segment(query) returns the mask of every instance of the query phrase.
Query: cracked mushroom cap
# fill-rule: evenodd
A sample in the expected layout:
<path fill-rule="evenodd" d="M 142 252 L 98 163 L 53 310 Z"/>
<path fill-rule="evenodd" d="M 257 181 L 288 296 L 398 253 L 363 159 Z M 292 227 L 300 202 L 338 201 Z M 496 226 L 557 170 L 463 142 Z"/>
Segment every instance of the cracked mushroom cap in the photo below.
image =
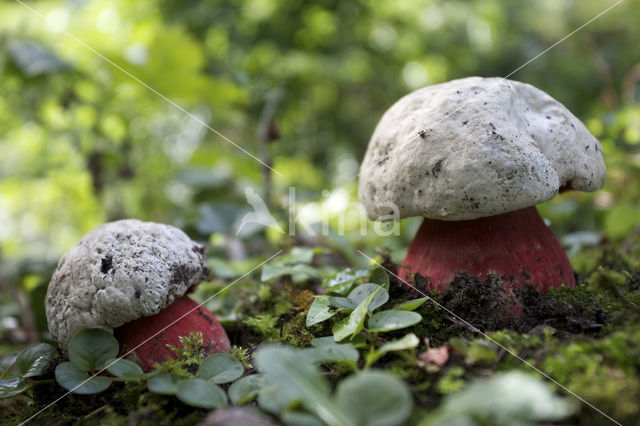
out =
<path fill-rule="evenodd" d="M 204 246 L 194 242 L 183 232 L 177 228 L 167 225 L 129 219 L 104 224 L 95 228 L 88 233 L 73 247 L 63 255 L 49 284 L 45 301 L 46 316 L 50 333 L 64 351 L 72 336 L 78 331 L 85 328 L 102 328 L 109 331 L 135 319 L 156 314 L 203 280 L 208 274 L 205 264 Z"/>
<path fill-rule="evenodd" d="M 391 220 L 393 209 L 396 205 L 400 218 L 418 216 L 441 220 L 467 220 L 496 215 L 535 205 L 553 198 L 560 190 L 571 189 L 593 191 L 603 187 L 606 172 L 601 144 L 567 108 L 544 92 L 528 84 L 501 78 L 470 77 L 428 87 L 413 92 L 400 99 L 383 115 L 372 136 L 361 167 L 358 196 L 372 219 Z"/>

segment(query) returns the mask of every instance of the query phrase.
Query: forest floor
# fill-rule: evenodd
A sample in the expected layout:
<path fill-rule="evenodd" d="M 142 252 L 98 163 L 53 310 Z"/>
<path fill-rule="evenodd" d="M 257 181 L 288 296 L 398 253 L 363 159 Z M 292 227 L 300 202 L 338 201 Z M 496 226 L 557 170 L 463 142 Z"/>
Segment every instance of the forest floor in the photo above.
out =
<path fill-rule="evenodd" d="M 392 275 L 388 276 L 389 305 L 397 305 L 420 297 L 423 291 L 430 299 L 416 309 L 423 319 L 411 327 L 376 336 L 372 345 L 351 342 L 361 355 L 356 368 L 360 369 L 372 350 L 412 332 L 421 342 L 411 351 L 383 353 L 373 364 L 376 369 L 390 372 L 408 385 L 414 401 L 409 424 L 419 423 L 433 413 L 447 411 L 447 400 L 471 381 L 516 369 L 542 378 L 541 371 L 565 387 L 553 386 L 555 394 L 572 399 L 566 389 L 623 424 L 637 424 L 640 408 L 640 262 L 611 244 L 583 250 L 572 259 L 577 279 L 577 288 L 555 288 L 546 296 L 532 287 L 521 288 L 514 292 L 524 309 L 518 317 L 505 315 L 504 291 L 497 276 L 484 280 L 465 274 L 458 276 L 445 294 L 427 292 L 427 281 L 418 275 L 415 280 L 417 291 L 400 282 Z M 55 425 L 70 424 L 199 424 L 210 410 L 189 406 L 172 396 L 149 392 L 143 382 L 116 382 L 104 392 L 93 395 L 70 394 L 51 406 L 47 407 L 67 392 L 54 381 L 54 369 L 58 358 L 39 379 L 39 384 L 16 396 L 0 400 L 0 424 L 19 424 L 43 409 L 29 424 Z M 217 306 L 228 306 L 233 299 L 233 314 L 222 319 L 234 347 L 232 352 L 245 366 L 245 375 L 256 371 L 252 358 L 254 350 L 265 343 L 280 343 L 302 348 L 311 346 L 314 338 L 330 336 L 335 323 L 333 319 L 307 327 L 307 314 L 315 294 L 331 291 L 326 281 L 315 277 L 294 280 L 286 273 L 266 283 L 255 279 L 234 292 L 227 292 Z M 563 424 L 607 424 L 607 417 L 582 401 L 571 416 L 563 420 Z M 343 363 L 322 363 L 323 376 L 335 387 L 354 370 Z M 246 404 L 272 423 L 283 420 L 263 410 L 254 401 Z M 229 416 L 237 423 L 241 419 L 256 421 L 251 411 L 241 411 Z M 323 261 L 318 254 L 306 267 L 315 269 Z M 394 266 L 388 261 L 383 265 L 393 271 Z M 354 279 L 353 286 L 367 279 Z M 208 424 L 231 424 L 221 421 Z M 221 385 L 227 392 L 230 385 Z"/>

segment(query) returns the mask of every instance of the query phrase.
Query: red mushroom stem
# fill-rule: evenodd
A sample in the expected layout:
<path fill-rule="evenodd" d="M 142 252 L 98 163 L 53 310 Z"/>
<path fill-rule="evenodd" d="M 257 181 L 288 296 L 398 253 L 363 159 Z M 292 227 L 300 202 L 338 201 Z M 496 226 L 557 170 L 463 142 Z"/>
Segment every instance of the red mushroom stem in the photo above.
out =
<path fill-rule="evenodd" d="M 231 346 L 226 332 L 213 314 L 187 296 L 182 296 L 158 313 L 148 317 L 143 317 L 123 325 L 114 330 L 114 335 L 121 345 L 121 355 L 125 354 L 133 349 L 134 358 L 144 371 L 151 371 L 156 364 L 179 356 L 166 345 L 181 347 L 179 336 L 187 336 L 192 332 L 201 332 L 203 336 L 203 356 L 216 352 L 228 352 Z M 172 325 L 172 323 L 185 314 L 185 316 Z"/>
<path fill-rule="evenodd" d="M 465 221 L 442 221 L 425 218 L 417 234 L 410 245 L 407 254 L 399 272 L 403 279 L 410 281 L 413 274 L 417 273 L 429 278 L 433 289 L 441 291 L 446 290 L 456 274 L 465 271 L 485 278 L 490 272 L 511 279 L 516 287 L 531 283 L 544 293 L 548 292 L 549 287 L 558 287 L 563 284 L 569 287 L 575 287 L 575 280 L 572 267 L 564 251 L 551 231 L 544 223 L 534 206 L 500 215 Z"/>

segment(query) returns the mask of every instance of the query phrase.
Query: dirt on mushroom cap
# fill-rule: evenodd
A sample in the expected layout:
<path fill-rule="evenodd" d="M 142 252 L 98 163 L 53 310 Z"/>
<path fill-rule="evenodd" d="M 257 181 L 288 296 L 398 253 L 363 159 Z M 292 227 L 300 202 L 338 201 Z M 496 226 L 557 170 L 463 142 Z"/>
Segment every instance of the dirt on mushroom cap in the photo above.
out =
<path fill-rule="evenodd" d="M 589 132 L 582 122 L 560 103 L 544 92 L 528 84 L 499 78 L 469 77 L 423 88 L 407 95 L 394 104 L 382 117 L 373 134 L 362 163 L 359 182 L 359 197 L 371 219 L 389 220 L 390 205 L 396 207 L 400 217 L 421 216 L 441 220 L 467 220 L 504 213 L 538 204 L 553 198 L 561 188 L 569 184 L 576 190 L 593 191 L 604 185 L 605 173 L 602 146 Z"/>

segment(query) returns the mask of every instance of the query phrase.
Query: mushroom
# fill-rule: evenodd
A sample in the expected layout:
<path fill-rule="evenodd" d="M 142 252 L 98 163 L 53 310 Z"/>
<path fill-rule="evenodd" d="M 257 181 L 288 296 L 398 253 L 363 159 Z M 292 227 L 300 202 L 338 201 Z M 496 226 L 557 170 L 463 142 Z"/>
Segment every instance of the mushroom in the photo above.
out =
<path fill-rule="evenodd" d="M 230 342 L 224 330 L 213 314 L 188 297 L 186 293 L 207 277 L 208 271 L 205 265 L 205 247 L 190 240 L 186 234 L 172 226 L 129 219 L 109 223 L 96 227 L 88 233 L 73 247 L 62 256 L 49 284 L 45 300 L 45 308 L 49 331 L 64 352 L 73 335 L 83 328 L 101 328 L 113 333 L 120 343 L 122 354 L 133 350 L 133 357 L 146 372 L 156 364 L 177 355 L 166 345 L 180 346 L 179 336 L 188 336 L 190 332 L 202 332 L 205 353 L 229 352 Z"/>
<path fill-rule="evenodd" d="M 420 89 L 401 98 L 383 115 L 372 136 L 361 167 L 358 196 L 373 220 L 388 220 L 420 215 L 425 218 L 409 248 L 399 274 L 408 281 L 416 272 L 429 278 L 432 288 L 441 291 L 446 290 L 456 274 L 464 270 L 482 278 L 493 272 L 518 287 L 530 282 L 543 292 L 561 285 L 575 287 L 575 278 L 567 256 L 549 228 L 543 222 L 535 207 L 565 190 L 595 191 L 604 185 L 605 173 L 602 145 L 569 110 L 546 93 L 527 84 L 500 78 L 469 77 Z"/>

